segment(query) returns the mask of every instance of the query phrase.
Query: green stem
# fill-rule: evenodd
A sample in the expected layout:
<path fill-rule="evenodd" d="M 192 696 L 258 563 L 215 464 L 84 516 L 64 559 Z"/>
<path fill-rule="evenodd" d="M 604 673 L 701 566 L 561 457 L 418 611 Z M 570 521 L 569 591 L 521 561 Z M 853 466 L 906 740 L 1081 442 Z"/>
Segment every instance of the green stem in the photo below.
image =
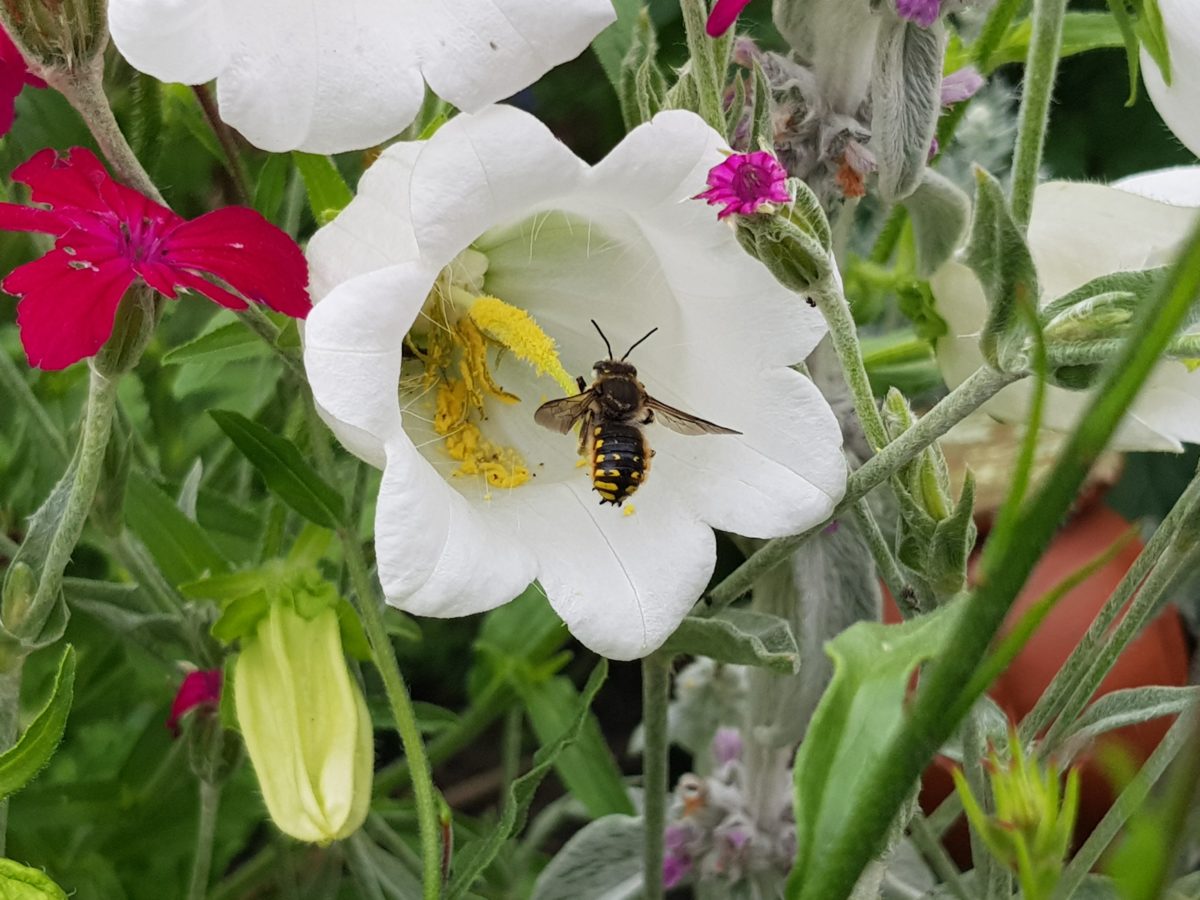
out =
<path fill-rule="evenodd" d="M 50 536 L 46 552 L 41 562 L 36 591 L 28 604 L 21 608 L 7 608 L 3 610 L 6 629 L 19 636 L 37 638 L 59 595 L 64 570 L 80 537 L 91 507 L 101 475 L 116 403 L 118 378 L 102 374 L 94 364 L 90 370 L 89 391 L 84 420 L 73 468 L 69 470 L 71 481 L 66 502 Z"/>
<path fill-rule="evenodd" d="M 909 822 L 909 833 L 918 849 L 944 884 L 958 900 L 974 900 L 965 883 L 957 865 L 950 856 L 925 817 L 918 811 Z"/>
<path fill-rule="evenodd" d="M 214 842 L 221 791 L 221 786 L 205 780 L 199 780 L 199 806 L 197 836 L 192 868 L 186 900 L 202 900 L 206 897 L 213 855 Z"/>
<path fill-rule="evenodd" d="M 1065 868 L 1052 894 L 1052 900 L 1066 900 L 1072 896 L 1132 815 L 1145 800 L 1151 789 L 1187 742 L 1196 720 L 1194 715 L 1180 715 L 1141 769 L 1124 790 Z"/>
<path fill-rule="evenodd" d="M 427 749 L 428 758 L 431 765 L 438 765 L 471 743 L 505 712 L 513 699 L 506 680 L 500 676 L 492 679 L 484 689 L 455 723 L 432 740 Z M 409 768 L 407 760 L 401 759 L 380 770 L 375 777 L 375 793 L 386 795 L 409 781 Z"/>
<path fill-rule="evenodd" d="M 231 179 L 238 202 L 245 206 L 252 206 L 252 194 L 249 187 L 249 178 L 232 131 L 220 117 L 217 106 L 207 85 L 193 85 L 193 91 L 202 110 L 222 150 L 224 165 Z"/>
<path fill-rule="evenodd" d="M 357 602 L 356 607 L 372 650 L 374 661 L 383 681 L 385 692 L 408 763 L 418 817 L 423 875 L 423 895 L 426 900 L 438 900 L 442 886 L 440 825 L 430 767 L 412 703 L 384 622 L 375 580 L 370 576 L 359 539 L 349 525 L 341 524 L 336 530 Z M 332 483 L 336 483 L 333 460 L 323 426 L 317 417 L 311 394 L 305 386 L 302 392 L 313 453 L 319 472 Z"/>
<path fill-rule="evenodd" d="M 51 419 L 42 405 L 37 399 L 26 380 L 7 354 L 0 352 L 0 389 L 26 411 L 39 434 L 41 445 L 49 449 L 56 458 L 55 462 L 64 467 L 70 458 L 70 452 L 61 431 Z"/>
<path fill-rule="evenodd" d="M 1042 732 L 1064 709 L 1089 672 L 1100 648 L 1117 617 L 1137 592 L 1141 596 L 1139 588 L 1175 541 L 1182 523 L 1200 508 L 1200 475 L 1194 477 L 1105 603 L 1088 629 L 1031 710 L 1021 722 L 1019 734 L 1026 743 Z"/>
<path fill-rule="evenodd" d="M 920 604 L 916 602 L 916 591 L 905 576 L 866 500 L 861 498 L 853 507 L 851 511 L 863 539 L 872 555 L 880 578 L 906 618 L 921 614 Z"/>
<path fill-rule="evenodd" d="M 512 706 L 505 715 L 501 750 L 502 764 L 502 797 L 508 797 L 510 787 L 520 774 L 524 716 L 523 710 L 518 706 Z"/>
<path fill-rule="evenodd" d="M 1032 35 L 1027 55 L 1018 120 L 1017 138 L 1013 164 L 1011 202 L 1014 218 L 1023 225 L 1028 225 L 1043 152 L 1052 95 L 1061 45 L 1063 22 L 1068 0 L 1034 0 Z"/>
<path fill-rule="evenodd" d="M 305 376 L 299 351 L 279 346 L 278 341 L 280 330 L 270 318 L 256 304 L 249 304 L 246 309 L 238 311 L 237 316 L 246 327 L 263 340 L 288 368 L 289 372 L 303 380 Z"/>
<path fill-rule="evenodd" d="M 24 658 L 20 656 L 9 669 L 0 672 L 0 748 L 7 749 L 15 744 L 19 727 L 20 697 Z M 9 801 L 5 799 L 0 802 L 0 858 L 5 854 Z"/>
<path fill-rule="evenodd" d="M 709 11 L 705 0 L 681 0 L 681 5 L 689 54 L 691 72 L 696 82 L 699 99 L 699 114 L 713 128 L 724 135 L 725 129 L 725 119 L 722 108 L 723 72 L 717 72 L 717 66 L 715 41 L 706 34 L 706 23 Z"/>
<path fill-rule="evenodd" d="M 946 641 L 955 652 L 933 659 L 899 731 L 882 749 L 864 776 L 860 794 L 863 801 L 847 813 L 845 826 L 835 834 L 821 836 L 825 853 L 801 887 L 799 900 L 811 900 L 844 897 L 850 892 L 863 869 L 880 850 L 890 824 L 926 765 L 988 684 L 973 677 L 1012 604 L 1071 503 L 1095 459 L 1101 453 L 1174 334 L 1180 328 L 1200 291 L 1200 224 L 1188 236 L 1178 260 L 1155 297 L 1143 305 L 1121 353 L 1105 377 L 1040 490 L 1019 515 L 1002 554 L 992 551 L 993 540 L 984 549 L 978 585 Z"/>
<path fill-rule="evenodd" d="M 876 453 L 889 443 L 889 438 L 872 390 L 863 360 L 856 326 L 843 292 L 829 279 L 822 286 L 814 290 L 811 295 L 828 324 L 833 345 L 852 395 L 856 411 L 872 449 Z"/>
<path fill-rule="evenodd" d="M 644 828 L 644 897 L 648 900 L 663 900 L 663 877 L 665 816 L 668 790 L 668 758 L 667 713 L 669 701 L 671 657 L 653 653 L 642 661 L 644 747 L 643 756 Z"/>
<path fill-rule="evenodd" d="M 82 68 L 51 79 L 51 86 L 59 90 L 81 116 L 119 180 L 157 202 L 164 203 L 163 197 L 138 159 L 122 132 L 114 116 L 103 87 L 104 55 L 99 53 L 92 61 Z"/>
<path fill-rule="evenodd" d="M 761 575 L 783 562 L 806 540 L 892 475 L 956 424 L 1009 384 L 1019 380 L 1019 376 L 1000 373 L 987 367 L 981 367 L 917 421 L 915 425 L 900 435 L 850 476 L 845 494 L 830 519 L 798 535 L 770 540 L 708 593 L 707 614 L 715 613 L 743 595 Z"/>

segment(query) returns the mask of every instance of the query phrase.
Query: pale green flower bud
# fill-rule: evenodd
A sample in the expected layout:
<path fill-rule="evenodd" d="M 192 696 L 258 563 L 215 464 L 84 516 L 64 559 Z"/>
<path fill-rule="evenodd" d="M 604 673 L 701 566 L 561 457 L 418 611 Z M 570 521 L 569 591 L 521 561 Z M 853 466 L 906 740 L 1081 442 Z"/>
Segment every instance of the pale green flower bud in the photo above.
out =
<path fill-rule="evenodd" d="M 238 721 L 271 818 L 282 831 L 298 840 L 324 844 L 348 837 L 362 825 L 369 807 L 373 769 L 373 738 L 370 717 L 361 691 L 346 663 L 336 610 L 328 605 L 309 619 L 299 614 L 291 603 L 275 602 L 244 642 L 234 673 L 234 694 Z"/>

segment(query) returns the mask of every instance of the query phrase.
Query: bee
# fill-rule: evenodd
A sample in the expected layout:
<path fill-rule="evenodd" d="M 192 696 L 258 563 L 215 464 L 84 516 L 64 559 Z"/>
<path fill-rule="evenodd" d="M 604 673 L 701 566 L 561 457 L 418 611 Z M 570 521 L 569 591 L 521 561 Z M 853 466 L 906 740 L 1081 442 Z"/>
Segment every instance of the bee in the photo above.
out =
<path fill-rule="evenodd" d="M 633 350 L 658 330 L 653 329 L 633 344 L 619 360 L 615 358 L 608 340 L 596 322 L 591 321 L 607 347 L 608 358 L 594 363 L 594 380 L 589 388 L 583 377 L 576 377 L 580 394 L 543 403 L 534 413 L 535 422 L 549 429 L 565 435 L 577 422 L 580 426 L 579 453 L 590 463 L 593 488 L 601 497 L 601 505 L 608 503 L 619 506 L 645 482 L 650 469 L 650 459 L 654 454 L 643 431 L 644 426 L 656 421 L 681 434 L 688 435 L 741 433 L 674 408 L 650 396 L 638 378 L 635 366 L 625 361 Z"/>

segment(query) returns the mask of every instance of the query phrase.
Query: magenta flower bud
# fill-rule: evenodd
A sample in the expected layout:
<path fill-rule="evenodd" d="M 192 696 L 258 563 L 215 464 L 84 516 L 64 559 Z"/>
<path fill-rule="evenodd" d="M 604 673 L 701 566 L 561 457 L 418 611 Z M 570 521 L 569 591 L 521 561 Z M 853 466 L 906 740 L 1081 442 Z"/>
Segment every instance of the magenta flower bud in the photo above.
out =
<path fill-rule="evenodd" d="M 972 66 L 968 65 L 951 73 L 943 78 L 940 90 L 940 101 L 943 106 L 948 106 L 970 98 L 976 94 L 986 83 L 982 75 Z"/>
<path fill-rule="evenodd" d="M 717 730 L 712 742 L 712 752 L 714 760 L 719 767 L 740 759 L 743 749 L 743 741 L 739 729 L 728 727 L 722 727 Z"/>
<path fill-rule="evenodd" d="M 899 16 L 915 23 L 923 28 L 929 28 L 939 17 L 941 13 L 941 0 L 896 0 L 896 11 Z"/>
<path fill-rule="evenodd" d="M 218 670 L 197 670 L 188 673 L 181 684 L 172 703 L 171 710 L 166 725 L 175 737 L 179 736 L 181 720 L 190 713 L 198 708 L 215 710 L 219 704 L 222 682 L 222 672 Z"/>

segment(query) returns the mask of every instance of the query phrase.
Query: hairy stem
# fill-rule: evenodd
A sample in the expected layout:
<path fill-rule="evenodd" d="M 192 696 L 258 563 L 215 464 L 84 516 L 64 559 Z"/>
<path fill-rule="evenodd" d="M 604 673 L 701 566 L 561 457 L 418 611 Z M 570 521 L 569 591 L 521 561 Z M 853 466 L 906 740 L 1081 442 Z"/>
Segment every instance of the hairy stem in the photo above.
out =
<path fill-rule="evenodd" d="M 1011 202 L 1014 218 L 1023 225 L 1028 225 L 1032 209 L 1033 197 L 1043 153 L 1051 100 L 1058 62 L 1067 0 L 1034 0 L 1032 35 L 1027 55 L 1018 120 L 1018 128 L 1012 175 Z"/>
<path fill-rule="evenodd" d="M 885 447 L 850 476 L 845 494 L 830 519 L 800 534 L 769 541 L 708 593 L 707 615 L 719 611 L 749 590 L 757 578 L 785 560 L 808 538 L 819 531 L 893 474 L 970 413 L 1020 376 L 1001 373 L 988 367 L 981 367 L 917 421 L 915 425 Z"/>
<path fill-rule="evenodd" d="M 718 71 L 716 42 L 706 34 L 708 7 L 705 0 L 680 0 L 685 27 L 692 75 L 695 79 L 699 97 L 699 114 L 712 127 L 721 133 L 725 132 L 725 119 L 722 109 L 723 71 Z"/>
<path fill-rule="evenodd" d="M 212 862 L 215 834 L 221 791 L 221 785 L 201 779 L 199 783 L 199 796 L 200 800 L 196 844 L 186 900 L 202 900 L 206 897 Z"/>
<path fill-rule="evenodd" d="M 644 897 L 648 900 L 663 900 L 663 876 L 665 816 L 668 787 L 668 758 L 667 713 L 669 700 L 671 657 L 653 653 L 642 661 L 644 748 L 643 754 L 644 826 Z"/>
<path fill-rule="evenodd" d="M 220 117 L 216 103 L 207 85 L 201 84 L 193 86 L 193 91 L 204 114 L 222 150 L 224 165 L 231 179 L 238 202 L 249 207 L 252 203 L 252 195 L 249 185 L 249 178 L 232 131 Z"/>
<path fill-rule="evenodd" d="M 811 295 L 828 324 L 833 345 L 852 395 L 856 411 L 872 450 L 876 453 L 889 443 L 889 438 L 865 369 L 857 329 L 843 292 L 831 280 L 827 280 L 823 288 L 814 290 Z"/>

